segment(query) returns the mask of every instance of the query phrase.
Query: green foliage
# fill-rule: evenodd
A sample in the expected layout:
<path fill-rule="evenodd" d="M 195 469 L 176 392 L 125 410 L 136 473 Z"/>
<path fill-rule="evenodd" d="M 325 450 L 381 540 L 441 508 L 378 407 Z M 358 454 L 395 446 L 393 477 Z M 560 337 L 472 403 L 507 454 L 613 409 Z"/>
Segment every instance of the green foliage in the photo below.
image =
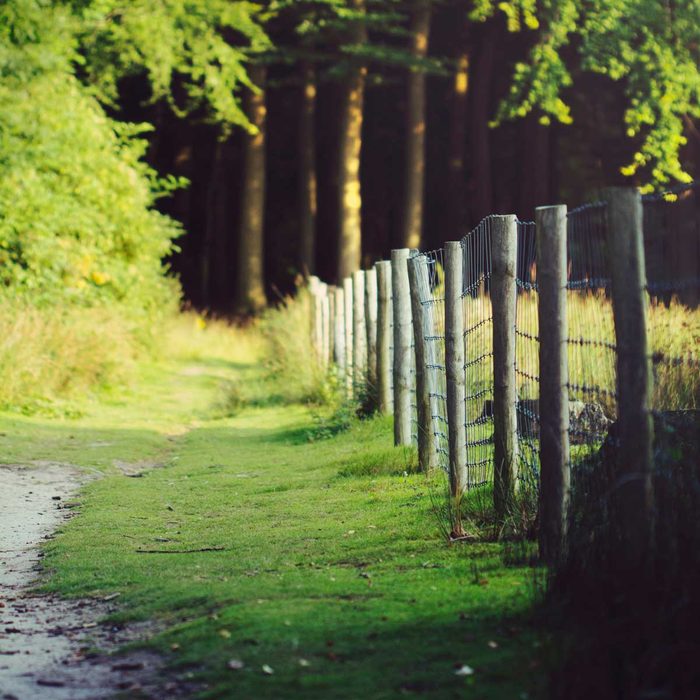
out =
<path fill-rule="evenodd" d="M 157 194 L 179 184 L 173 181 L 158 181 L 154 173 L 140 160 L 145 144 L 136 137 L 141 127 L 113 122 L 73 76 L 70 63 L 73 56 L 72 21 L 62 9 L 51 9 L 34 0 L 23 0 L 19 3 L 0 3 L 4 39 L 0 62 L 0 220 L 0 295 L 7 297 L 30 297 L 36 305 L 66 303 L 87 306 L 117 302 L 132 308 L 135 314 L 152 315 L 172 306 L 177 297 L 175 283 L 167 280 L 161 259 L 168 254 L 179 231 L 172 221 L 151 209 Z"/>
<path fill-rule="evenodd" d="M 621 82 L 628 102 L 625 118 L 628 136 L 640 143 L 631 162 L 620 169 L 623 175 L 632 176 L 638 174 L 647 183 L 663 184 L 672 180 L 689 181 L 690 177 L 683 169 L 679 159 L 679 150 L 687 142 L 684 133 L 685 118 L 700 118 L 700 45 L 698 34 L 700 23 L 700 4 L 695 0 L 680 0 L 671 4 L 646 0 L 595 0 L 585 3 L 574 0 L 548 0 L 542 3 L 539 17 L 544 27 L 532 47 L 528 62 L 517 62 L 510 94 L 500 107 L 497 117 L 498 121 L 524 116 L 536 108 L 543 112 L 542 121 L 547 124 L 551 117 L 565 124 L 571 121 L 570 110 L 563 95 L 581 71 L 591 71 Z M 527 18 L 533 9 L 531 0 L 521 0 L 515 3 L 498 3 L 499 7 L 510 6 L 524 12 L 526 25 L 534 27 L 540 22 L 528 23 Z M 493 13 L 495 3 L 485 0 L 478 5 L 482 19 Z"/>
<path fill-rule="evenodd" d="M 261 5 L 255 2 L 222 0 L 163 0 L 159 2 L 136 0 L 126 3 L 115 0 L 73 0 L 71 4 L 80 17 L 81 26 L 78 38 L 85 57 L 85 73 L 102 101 L 112 104 L 117 101 L 119 80 L 125 76 L 144 73 L 149 77 L 153 101 L 166 99 L 177 114 L 184 114 L 196 107 L 206 104 L 214 119 L 226 126 L 236 125 L 250 128 L 249 123 L 239 104 L 237 93 L 243 86 L 251 86 L 245 70 L 246 55 L 269 48 L 269 41 L 261 26 Z M 175 98 L 174 89 L 177 80 L 184 85 L 188 99 L 182 104 Z"/>

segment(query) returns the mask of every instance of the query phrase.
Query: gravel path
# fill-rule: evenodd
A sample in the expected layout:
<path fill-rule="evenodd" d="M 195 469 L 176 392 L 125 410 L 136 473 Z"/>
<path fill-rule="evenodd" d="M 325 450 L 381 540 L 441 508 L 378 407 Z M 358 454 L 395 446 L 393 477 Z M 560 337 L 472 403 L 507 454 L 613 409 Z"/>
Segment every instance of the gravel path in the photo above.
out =
<path fill-rule="evenodd" d="M 142 652 L 116 657 L 108 655 L 124 644 L 149 635 L 148 626 L 112 627 L 99 622 L 117 606 L 116 600 L 93 600 L 65 601 L 52 596 L 36 595 L 31 590 L 39 575 L 40 543 L 46 539 L 71 515 L 72 510 L 66 506 L 86 480 L 85 475 L 66 465 L 41 463 L 30 468 L 0 465 L 0 699 L 8 700 L 97 700 L 123 693 L 126 698 L 182 697 L 185 689 L 181 682 L 166 683 L 157 675 L 163 661 L 154 654 Z"/>

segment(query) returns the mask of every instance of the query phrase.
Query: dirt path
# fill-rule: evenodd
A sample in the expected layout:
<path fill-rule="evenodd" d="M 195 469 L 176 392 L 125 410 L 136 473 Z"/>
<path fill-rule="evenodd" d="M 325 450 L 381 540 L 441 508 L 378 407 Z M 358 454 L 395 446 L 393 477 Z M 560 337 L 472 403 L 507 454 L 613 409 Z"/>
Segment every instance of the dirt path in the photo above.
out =
<path fill-rule="evenodd" d="M 183 696 L 183 686 L 178 683 L 165 684 L 158 672 L 163 662 L 154 654 L 140 652 L 116 658 L 108 655 L 125 644 L 148 635 L 147 627 L 116 628 L 99 623 L 116 605 L 116 601 L 64 601 L 54 597 L 33 594 L 31 590 L 39 575 L 40 546 L 73 512 L 66 506 L 86 480 L 85 475 L 66 465 L 41 463 L 28 468 L 0 465 L 0 699 L 5 700 L 95 700 L 112 697 L 122 692 L 128 697 L 162 697 L 163 691 L 170 697 Z"/>

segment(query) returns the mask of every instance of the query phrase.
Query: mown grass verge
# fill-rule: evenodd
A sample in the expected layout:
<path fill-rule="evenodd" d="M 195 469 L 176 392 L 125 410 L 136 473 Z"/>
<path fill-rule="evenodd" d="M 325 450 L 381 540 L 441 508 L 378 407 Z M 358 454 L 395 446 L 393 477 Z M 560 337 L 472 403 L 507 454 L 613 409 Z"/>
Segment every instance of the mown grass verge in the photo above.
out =
<path fill-rule="evenodd" d="M 198 347 L 184 340 L 171 361 L 142 368 L 132 392 L 102 404 L 85 407 L 83 418 L 58 420 L 10 416 L 0 417 L 1 447 L 14 463 L 46 458 L 101 469 L 107 475 L 85 487 L 79 513 L 46 548 L 47 589 L 72 597 L 121 593 L 122 619 L 157 619 L 166 627 L 150 644 L 164 652 L 173 668 L 190 671 L 201 683 L 201 697 L 381 698 L 416 693 L 438 698 L 469 694 L 477 698 L 538 697 L 543 686 L 542 647 L 530 620 L 534 590 L 532 573 L 527 568 L 503 566 L 500 544 L 445 544 L 430 494 L 437 486 L 411 470 L 412 453 L 393 449 L 387 419 L 352 420 L 347 430 L 317 437 L 313 408 L 258 401 L 228 411 L 220 408 L 230 383 L 268 387 L 259 370 L 258 336 L 212 325 L 209 329 L 176 333 L 180 339 L 191 333 Z M 123 475 L 122 465 L 142 466 L 140 479 Z M 233 658 L 245 664 L 239 671 L 227 667 Z M 455 675 L 464 664 L 474 670 L 472 675 Z"/>

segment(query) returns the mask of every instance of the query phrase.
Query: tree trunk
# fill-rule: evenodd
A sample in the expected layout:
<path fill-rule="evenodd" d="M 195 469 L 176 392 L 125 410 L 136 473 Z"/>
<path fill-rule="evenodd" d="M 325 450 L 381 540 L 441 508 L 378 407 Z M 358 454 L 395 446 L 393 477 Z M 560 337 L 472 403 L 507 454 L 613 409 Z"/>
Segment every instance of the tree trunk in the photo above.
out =
<path fill-rule="evenodd" d="M 488 125 L 491 117 L 491 88 L 493 80 L 496 34 L 494 27 L 490 22 L 483 36 L 480 52 L 474 76 L 471 122 L 471 153 L 473 158 L 472 173 L 474 205 L 472 215 L 472 225 L 476 225 L 480 220 L 493 212 L 493 191 L 491 175 L 490 129 Z"/>
<path fill-rule="evenodd" d="M 410 68 L 408 74 L 405 141 L 404 196 L 401 239 L 399 246 L 411 249 L 420 247 L 422 239 L 425 157 L 425 143 L 426 79 L 424 71 L 418 68 Z M 431 13 L 429 4 L 424 0 L 415 0 L 411 15 L 410 24 L 412 56 L 419 60 L 427 55 Z"/>
<path fill-rule="evenodd" d="M 363 105 L 366 70 L 365 65 L 353 65 L 350 69 L 346 82 L 341 111 L 340 153 L 338 182 L 339 210 L 339 233 L 337 267 L 337 280 L 341 281 L 360 267 L 361 261 L 361 203 L 360 158 L 362 139 Z M 350 38 L 352 43 L 358 44 L 365 43 L 367 36 L 366 28 L 362 22 L 356 22 Z M 352 0 L 353 9 L 364 11 L 365 0 Z"/>
<path fill-rule="evenodd" d="M 235 286 L 234 311 L 239 314 L 247 314 L 259 312 L 266 305 L 263 265 L 264 239 L 265 153 L 265 86 L 266 70 L 264 66 L 251 64 L 249 71 L 250 78 L 259 88 L 259 92 L 247 91 L 244 100 L 245 111 L 251 123 L 256 129 L 256 133 L 246 133 L 244 145 L 244 173 L 242 191 L 241 220 L 239 235 Z"/>
<path fill-rule="evenodd" d="M 447 228 L 446 237 L 451 240 L 459 240 L 465 234 L 466 218 L 465 203 L 466 199 L 464 170 L 465 166 L 467 101 L 469 78 L 469 57 L 466 51 L 458 56 L 451 97 L 450 119 L 448 173 Z"/>
<path fill-rule="evenodd" d="M 223 143 L 219 141 L 216 145 L 214 153 L 213 163 L 206 193 L 206 212 L 204 242 L 201 256 L 200 279 L 200 304 L 205 307 L 210 307 L 212 303 L 212 267 L 216 237 L 221 223 L 219 219 L 220 209 L 218 205 L 220 197 L 220 185 L 222 170 L 221 164 Z"/>
<path fill-rule="evenodd" d="M 301 70 L 302 74 L 301 105 L 298 137 L 299 141 L 300 223 L 300 242 L 299 263 L 301 272 L 307 276 L 315 273 L 316 234 L 317 188 L 315 135 L 316 79 L 314 67 L 305 63 Z"/>

